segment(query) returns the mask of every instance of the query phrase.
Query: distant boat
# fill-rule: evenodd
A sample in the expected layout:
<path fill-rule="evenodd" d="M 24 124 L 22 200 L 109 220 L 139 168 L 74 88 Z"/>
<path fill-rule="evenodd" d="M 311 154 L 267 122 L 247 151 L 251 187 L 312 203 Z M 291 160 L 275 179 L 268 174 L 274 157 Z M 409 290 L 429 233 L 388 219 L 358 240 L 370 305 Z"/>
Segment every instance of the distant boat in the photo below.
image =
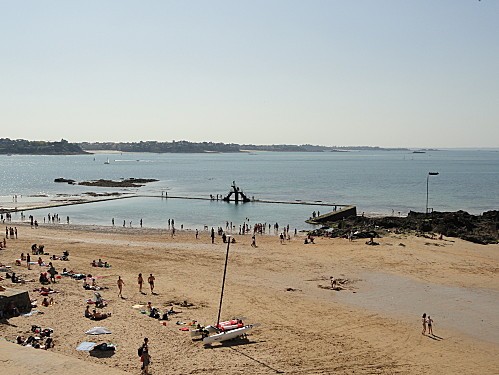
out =
<path fill-rule="evenodd" d="M 424 151 L 413 151 L 414 154 L 423 154 L 427 152 Z"/>
<path fill-rule="evenodd" d="M 103 163 L 106 164 L 110 164 L 109 158 L 107 158 L 107 160 Z"/>

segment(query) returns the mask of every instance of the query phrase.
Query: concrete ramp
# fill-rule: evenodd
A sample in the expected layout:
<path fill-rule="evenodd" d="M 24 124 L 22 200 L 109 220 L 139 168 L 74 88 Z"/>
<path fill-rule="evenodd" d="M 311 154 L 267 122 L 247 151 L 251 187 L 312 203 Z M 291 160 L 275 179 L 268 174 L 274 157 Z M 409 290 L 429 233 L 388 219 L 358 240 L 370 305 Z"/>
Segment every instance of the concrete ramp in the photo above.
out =
<path fill-rule="evenodd" d="M 351 206 L 344 206 L 338 210 L 329 212 L 325 214 L 306 220 L 306 222 L 310 224 L 317 225 L 324 224 L 341 220 L 345 218 L 357 215 L 356 206 L 349 205 Z"/>

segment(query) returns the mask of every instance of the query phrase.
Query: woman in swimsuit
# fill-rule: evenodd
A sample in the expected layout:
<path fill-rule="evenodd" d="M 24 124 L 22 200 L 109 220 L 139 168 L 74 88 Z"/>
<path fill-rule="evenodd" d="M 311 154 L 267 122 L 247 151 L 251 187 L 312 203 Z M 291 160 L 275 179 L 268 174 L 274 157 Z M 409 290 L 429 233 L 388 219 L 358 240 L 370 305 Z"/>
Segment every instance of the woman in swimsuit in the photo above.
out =
<path fill-rule="evenodd" d="M 422 323 L 423 327 L 422 334 L 424 335 L 426 332 L 426 322 L 427 324 L 426 318 L 426 314 L 425 312 L 422 316 Z"/>

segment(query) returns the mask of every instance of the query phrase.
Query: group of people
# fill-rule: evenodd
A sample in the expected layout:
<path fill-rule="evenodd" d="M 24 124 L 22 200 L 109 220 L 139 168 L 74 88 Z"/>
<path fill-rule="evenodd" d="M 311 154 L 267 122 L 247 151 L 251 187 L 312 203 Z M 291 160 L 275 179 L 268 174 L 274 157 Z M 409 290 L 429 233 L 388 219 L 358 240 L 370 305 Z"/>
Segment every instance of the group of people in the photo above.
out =
<path fill-rule="evenodd" d="M 1 223 L 5 223 L 5 221 L 9 222 L 12 221 L 12 214 L 8 212 L 4 214 L 2 214 L 4 213 L 0 214 L 0 220 L 3 222 Z"/>
<path fill-rule="evenodd" d="M 9 239 L 9 235 L 11 239 L 17 239 L 18 235 L 17 227 L 7 227 L 6 225 L 5 230 L 5 238 Z"/>
<path fill-rule="evenodd" d="M 99 257 L 98 261 L 94 260 L 92 261 L 91 266 L 96 267 L 101 267 L 108 268 L 112 266 L 106 261 L 102 261 Z"/>
<path fill-rule="evenodd" d="M 24 346 L 32 347 L 38 349 L 42 349 L 46 350 L 54 346 L 53 339 L 51 336 L 53 334 L 53 330 L 49 328 L 41 329 L 41 327 L 36 326 L 32 326 L 31 330 L 32 334 L 26 339 L 22 336 L 17 336 L 16 339 L 17 344 Z"/>
<path fill-rule="evenodd" d="M 99 312 L 94 308 L 91 313 L 90 310 L 90 305 L 87 304 L 87 305 L 84 312 L 84 316 L 89 319 L 94 320 L 102 320 L 112 315 L 110 314 L 112 313 L 103 313 Z"/>
<path fill-rule="evenodd" d="M 33 256 L 34 255 L 44 255 L 44 245 L 39 245 L 39 246 L 35 243 L 36 244 L 32 244 L 31 248 Z"/>
<path fill-rule="evenodd" d="M 152 273 L 148 277 L 147 281 L 149 284 L 151 292 L 151 294 L 154 294 L 155 280 L 155 278 Z M 137 280 L 139 287 L 139 291 L 141 294 L 145 294 L 143 290 L 144 279 L 141 272 L 140 274 L 139 272 Z M 119 293 L 121 297 L 122 287 L 125 284 L 122 280 L 120 284 L 120 282 L 121 278 L 119 276 L 118 283 Z"/>

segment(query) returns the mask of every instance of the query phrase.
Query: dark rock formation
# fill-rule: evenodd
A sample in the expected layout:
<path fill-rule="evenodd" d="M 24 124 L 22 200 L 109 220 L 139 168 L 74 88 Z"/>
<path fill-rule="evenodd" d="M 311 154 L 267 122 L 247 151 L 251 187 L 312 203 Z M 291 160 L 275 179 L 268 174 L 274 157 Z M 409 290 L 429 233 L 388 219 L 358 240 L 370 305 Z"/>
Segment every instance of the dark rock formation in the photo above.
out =
<path fill-rule="evenodd" d="M 79 182 L 78 185 L 88 186 L 107 187 L 119 187 L 123 188 L 132 187 L 141 187 L 146 183 L 159 181 L 155 179 L 140 179 L 130 178 L 128 179 L 120 180 L 118 181 L 102 179 L 91 181 L 87 181 Z"/>
<path fill-rule="evenodd" d="M 434 212 L 429 215 L 411 211 L 407 217 L 391 217 L 371 218 L 358 216 L 349 218 L 318 230 L 314 231 L 314 235 L 326 235 L 332 237 L 347 237 L 351 231 L 356 232 L 355 238 L 377 237 L 381 231 L 386 230 L 392 231 L 398 233 L 410 232 L 421 233 L 438 233 L 448 237 L 454 237 L 480 244 L 497 244 L 499 241 L 499 211 L 491 211 L 485 212 L 481 215 L 472 215 L 464 211 L 450 212 Z"/>
<path fill-rule="evenodd" d="M 62 183 L 75 184 L 75 180 L 62 178 L 58 178 L 54 179 L 54 182 L 58 183 Z"/>

